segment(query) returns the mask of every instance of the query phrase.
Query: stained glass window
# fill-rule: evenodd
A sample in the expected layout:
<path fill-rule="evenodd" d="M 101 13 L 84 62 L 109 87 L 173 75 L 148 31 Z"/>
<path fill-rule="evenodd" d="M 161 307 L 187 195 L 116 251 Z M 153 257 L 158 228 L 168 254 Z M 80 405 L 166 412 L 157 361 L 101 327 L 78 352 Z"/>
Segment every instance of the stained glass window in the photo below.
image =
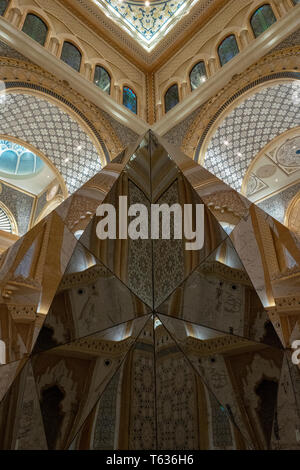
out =
<path fill-rule="evenodd" d="M 44 166 L 44 162 L 36 155 L 22 146 L 9 141 L 0 140 L 0 172 L 12 175 L 23 176 L 28 176 L 33 174 L 37 174 Z"/>
<path fill-rule="evenodd" d="M 200 85 L 206 81 L 207 77 L 206 69 L 205 64 L 202 60 L 194 66 L 190 73 L 190 79 L 191 89 L 193 90 L 197 89 Z"/>
<path fill-rule="evenodd" d="M 3 16 L 7 8 L 9 1 L 10 0 L 0 0 L 0 15 Z"/>
<path fill-rule="evenodd" d="M 126 86 L 124 87 L 123 88 L 123 105 L 126 107 L 131 111 L 136 114 L 137 114 L 137 97 L 136 95 L 131 88 L 130 88 Z"/>
<path fill-rule="evenodd" d="M 224 65 L 237 55 L 239 52 L 238 44 L 234 35 L 231 35 L 226 38 L 223 41 L 220 45 L 218 49 L 218 52 L 221 65 L 222 66 Z"/>
<path fill-rule="evenodd" d="M 28 14 L 25 20 L 23 27 L 23 32 L 24 32 L 33 39 L 39 43 L 39 44 L 44 45 L 47 37 L 48 29 L 47 25 L 40 18 L 35 15 L 31 14 Z"/>
<path fill-rule="evenodd" d="M 109 94 L 110 94 L 111 82 L 111 78 L 108 72 L 101 66 L 97 65 L 95 69 L 94 82 L 100 89 Z"/>
<path fill-rule="evenodd" d="M 276 22 L 276 18 L 270 5 L 266 4 L 257 9 L 251 18 L 251 24 L 255 37 L 257 37 L 269 28 L 270 26 Z"/>
<path fill-rule="evenodd" d="M 82 57 L 81 53 L 77 47 L 71 43 L 67 41 L 65 42 L 64 42 L 62 50 L 61 59 L 63 61 L 75 70 L 79 72 L 80 70 Z"/>
<path fill-rule="evenodd" d="M 179 93 L 178 86 L 176 83 L 169 88 L 165 94 L 165 112 L 167 112 L 169 111 L 175 106 L 179 103 Z"/>

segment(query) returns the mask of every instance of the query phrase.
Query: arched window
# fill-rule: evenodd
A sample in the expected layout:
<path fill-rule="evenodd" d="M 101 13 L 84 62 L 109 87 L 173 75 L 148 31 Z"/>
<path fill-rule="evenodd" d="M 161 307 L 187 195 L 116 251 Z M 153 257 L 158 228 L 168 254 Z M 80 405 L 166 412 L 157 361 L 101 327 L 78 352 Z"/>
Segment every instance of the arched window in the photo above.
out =
<path fill-rule="evenodd" d="M 165 112 L 167 112 L 169 111 L 175 106 L 179 103 L 179 93 L 178 86 L 176 83 L 169 88 L 165 94 L 165 98 L 164 96 L 165 102 Z"/>
<path fill-rule="evenodd" d="M 13 229 L 12 224 L 5 210 L 1 207 L 0 208 L 0 230 L 3 231 L 11 233 L 13 233 Z"/>
<path fill-rule="evenodd" d="M 48 32 L 48 28 L 47 26 L 42 19 L 37 16 L 33 14 L 28 14 L 26 17 L 23 27 L 23 32 L 25 33 L 37 42 L 43 46 L 45 44 Z"/>
<path fill-rule="evenodd" d="M 270 26 L 276 22 L 276 18 L 270 5 L 266 4 L 257 9 L 252 16 L 250 21 L 253 32 L 256 38 L 260 35 L 270 27 Z"/>
<path fill-rule="evenodd" d="M 94 79 L 94 83 L 102 90 L 107 93 L 110 94 L 111 84 L 111 78 L 109 74 L 106 69 L 101 66 L 97 65 L 95 69 Z"/>
<path fill-rule="evenodd" d="M 190 73 L 190 82 L 192 91 L 198 88 L 201 84 L 205 82 L 207 78 L 207 74 L 205 64 L 203 61 L 201 61 L 195 65 L 192 69 Z"/>
<path fill-rule="evenodd" d="M 131 111 L 136 114 L 137 114 L 137 97 L 133 90 L 130 88 L 126 86 L 124 86 L 123 89 L 123 105 L 129 109 Z"/>
<path fill-rule="evenodd" d="M 67 41 L 65 41 L 63 45 L 61 56 L 61 60 L 63 61 L 75 70 L 79 72 L 80 70 L 82 57 L 81 53 L 77 47 L 73 44 Z"/>
<path fill-rule="evenodd" d="M 25 177 L 26 176 L 31 176 L 40 172 L 45 166 L 43 161 L 36 155 L 22 146 L 9 141 L 4 140 L 0 140 L 0 176 L 2 172 L 5 175 L 13 175 Z"/>
<path fill-rule="evenodd" d="M 0 0 L 0 16 L 3 16 L 5 14 L 9 1 L 10 0 Z"/>
<path fill-rule="evenodd" d="M 223 40 L 218 49 L 218 53 L 221 65 L 222 66 L 224 65 L 237 55 L 239 52 L 238 44 L 234 35 L 230 35 Z"/>

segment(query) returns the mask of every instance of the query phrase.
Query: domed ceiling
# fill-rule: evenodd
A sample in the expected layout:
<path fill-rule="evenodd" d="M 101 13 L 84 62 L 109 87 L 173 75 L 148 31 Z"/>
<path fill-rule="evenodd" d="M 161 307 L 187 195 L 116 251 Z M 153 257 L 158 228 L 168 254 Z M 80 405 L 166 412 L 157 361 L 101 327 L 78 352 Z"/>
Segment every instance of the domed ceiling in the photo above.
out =
<path fill-rule="evenodd" d="M 220 124 L 209 143 L 205 155 L 205 167 L 228 184 L 234 189 L 240 191 L 243 179 L 248 168 L 255 156 L 270 142 L 277 136 L 300 125 L 299 116 L 299 105 L 296 95 L 299 89 L 299 81 L 293 81 L 273 85 L 261 90 L 247 98 L 227 115 Z M 283 154 L 280 158 L 280 165 L 285 161 L 285 166 L 292 166 L 300 155 Z"/>
<path fill-rule="evenodd" d="M 169 0 L 165 1 L 151 0 L 147 2 L 142 1 L 96 0 L 100 7 L 105 11 L 107 15 L 116 22 L 132 36 L 138 40 L 144 48 L 151 50 L 178 21 L 185 15 L 189 13 L 191 9 L 199 0 Z M 212 0 L 204 2 L 205 3 L 212 3 Z"/>
<path fill-rule="evenodd" d="M 208 22 L 214 15 L 224 7 L 226 0 L 134 0 L 59 0 L 72 14 L 76 13 L 88 24 L 103 37 L 123 50 L 139 63 L 146 65 L 155 63 L 160 58 L 162 54 L 170 52 L 175 46 L 180 44 L 184 41 L 189 40 L 195 29 Z"/>

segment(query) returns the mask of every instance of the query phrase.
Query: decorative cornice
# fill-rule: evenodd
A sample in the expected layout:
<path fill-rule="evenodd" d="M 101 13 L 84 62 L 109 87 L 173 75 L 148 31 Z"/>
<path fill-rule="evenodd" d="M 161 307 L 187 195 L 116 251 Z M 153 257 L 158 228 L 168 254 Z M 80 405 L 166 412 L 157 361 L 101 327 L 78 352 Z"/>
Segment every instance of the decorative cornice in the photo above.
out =
<path fill-rule="evenodd" d="M 101 277 L 107 277 L 107 270 L 104 266 L 96 265 L 84 271 L 76 273 L 65 274 L 62 280 L 58 290 L 59 292 L 74 288 L 92 283 Z"/>
<path fill-rule="evenodd" d="M 231 335 L 218 336 L 218 337 L 206 340 L 200 340 L 196 338 L 192 337 L 188 337 L 185 343 L 184 349 L 191 354 L 197 354 L 197 356 L 210 356 L 216 354 L 232 353 L 239 351 L 245 353 L 245 350 L 253 350 L 262 349 L 263 345 L 252 342 L 244 338 Z"/>
<path fill-rule="evenodd" d="M 37 317 L 37 305 L 26 305 L 8 304 L 7 307 L 14 321 L 21 322 L 28 322 L 35 321 Z"/>
<path fill-rule="evenodd" d="M 121 341 L 106 341 L 102 339 L 98 339 L 95 335 L 90 337 L 86 337 L 65 345 L 56 349 L 57 353 L 61 352 L 65 353 L 66 351 L 86 354 L 94 356 L 101 356 L 107 354 L 109 358 L 118 357 L 125 352 L 127 352 L 134 341 L 134 339 L 130 337 L 125 339 Z"/>
<path fill-rule="evenodd" d="M 300 312 L 300 296 L 289 296 L 285 297 L 282 297 L 275 299 L 275 306 L 269 307 L 265 309 L 272 315 L 274 315 L 278 314 L 281 316 L 285 314 L 288 315 L 292 315 Z"/>

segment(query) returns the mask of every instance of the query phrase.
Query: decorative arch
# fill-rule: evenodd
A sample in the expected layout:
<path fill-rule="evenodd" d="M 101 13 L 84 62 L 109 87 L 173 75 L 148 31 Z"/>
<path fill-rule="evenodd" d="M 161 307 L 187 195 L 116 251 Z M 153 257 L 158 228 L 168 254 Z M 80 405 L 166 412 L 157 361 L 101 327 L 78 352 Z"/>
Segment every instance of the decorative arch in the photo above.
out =
<path fill-rule="evenodd" d="M 261 59 L 242 73 L 232 78 L 228 84 L 199 109 L 198 113 L 190 124 L 183 138 L 181 147 L 184 153 L 202 164 L 203 163 L 208 140 L 210 135 L 214 132 L 216 121 L 237 99 L 241 99 L 243 95 L 257 86 L 277 79 L 297 80 L 300 76 L 297 70 L 300 66 L 300 59 L 297 45 L 289 48 L 276 51 Z M 285 67 L 286 71 L 282 71 L 283 67 Z"/>
<path fill-rule="evenodd" d="M 42 155 L 46 155 L 52 162 L 64 179 L 68 190 L 71 194 L 78 189 L 101 169 L 103 165 L 99 153 L 99 146 L 95 138 L 82 120 L 65 106 L 61 106 L 57 100 L 38 90 L 25 90 L 21 88 L 7 91 L 4 110 L 0 115 L 0 133 L 9 135 L 17 139 L 19 138 L 38 150 Z M 23 127 L 18 124 L 18 120 L 8 120 L 8 116 L 12 116 L 16 114 L 23 114 Z M 39 113 L 38 127 L 35 121 L 35 112 Z M 84 154 L 84 163 L 79 157 Z"/>
<path fill-rule="evenodd" d="M 262 5 L 256 9 L 253 13 L 250 18 L 250 23 L 253 33 L 256 38 L 266 31 L 269 27 L 273 25 L 277 20 L 271 5 L 267 3 Z"/>
<path fill-rule="evenodd" d="M 16 59 L 3 57 L 1 60 L 1 72 L 0 77 L 4 81 L 6 89 L 1 91 L 3 94 L 11 90 L 27 92 L 36 94 L 53 101 L 54 104 L 62 108 L 80 123 L 92 140 L 97 149 L 101 163 L 105 165 L 122 151 L 123 146 L 110 123 L 104 116 L 98 107 L 88 101 L 76 91 L 69 88 L 68 84 L 55 77 L 50 73 L 33 64 Z M 18 79 L 16 79 L 16 70 Z"/>
<path fill-rule="evenodd" d="M 205 137 L 202 159 L 205 167 L 236 190 L 240 191 L 243 177 L 254 156 L 276 136 L 300 124 L 296 107 L 290 106 L 295 82 L 292 75 L 290 80 L 279 80 L 274 77 L 270 77 L 271 85 L 263 82 L 245 90 L 243 94 L 232 99 L 218 114 Z M 293 76 L 299 80 L 300 73 Z M 255 120 L 251 119 L 249 115 L 256 116 Z M 280 108 L 281 112 L 277 113 Z"/>

